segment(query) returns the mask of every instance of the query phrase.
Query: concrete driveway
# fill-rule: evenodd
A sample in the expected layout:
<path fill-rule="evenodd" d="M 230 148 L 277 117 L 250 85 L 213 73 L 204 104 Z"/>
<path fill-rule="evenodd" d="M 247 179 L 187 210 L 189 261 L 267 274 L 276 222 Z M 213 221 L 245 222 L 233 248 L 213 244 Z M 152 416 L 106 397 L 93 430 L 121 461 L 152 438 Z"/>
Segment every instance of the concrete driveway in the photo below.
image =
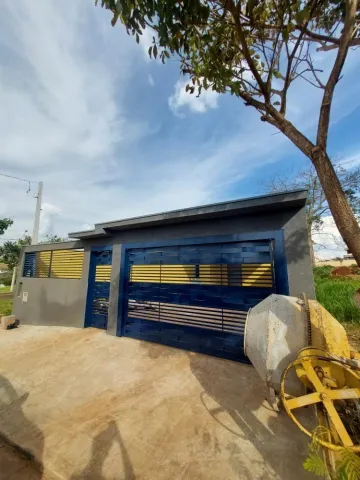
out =
<path fill-rule="evenodd" d="M 50 327 L 23 326 L 18 329 L 0 332 L 0 432 L 13 442 L 30 451 L 44 466 L 44 474 L 66 479 L 147 479 L 151 480 L 226 479 L 311 479 L 301 467 L 307 451 L 307 440 L 283 413 L 279 415 L 272 411 L 264 400 L 265 388 L 252 367 L 237 363 L 130 339 L 112 337 L 99 330 Z"/>

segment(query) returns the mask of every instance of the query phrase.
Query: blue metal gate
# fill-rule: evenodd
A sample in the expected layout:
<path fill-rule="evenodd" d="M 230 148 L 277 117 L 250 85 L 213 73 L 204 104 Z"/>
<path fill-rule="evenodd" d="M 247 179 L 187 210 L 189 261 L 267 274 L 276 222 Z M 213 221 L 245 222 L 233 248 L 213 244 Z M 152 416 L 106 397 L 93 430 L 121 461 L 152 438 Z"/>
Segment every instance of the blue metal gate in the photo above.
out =
<path fill-rule="evenodd" d="M 91 252 L 89 271 L 88 289 L 85 318 L 85 327 L 93 327 L 107 330 L 109 301 L 110 291 L 111 270 L 112 256 L 112 247 L 94 247 Z"/>
<path fill-rule="evenodd" d="M 247 311 L 276 290 L 273 248 L 273 240 L 254 241 L 185 245 L 145 248 L 127 248 L 124 266 L 125 272 L 123 295 L 124 310 L 121 334 L 129 337 L 147 340 L 240 361 L 247 361 L 243 349 L 244 329 Z"/>

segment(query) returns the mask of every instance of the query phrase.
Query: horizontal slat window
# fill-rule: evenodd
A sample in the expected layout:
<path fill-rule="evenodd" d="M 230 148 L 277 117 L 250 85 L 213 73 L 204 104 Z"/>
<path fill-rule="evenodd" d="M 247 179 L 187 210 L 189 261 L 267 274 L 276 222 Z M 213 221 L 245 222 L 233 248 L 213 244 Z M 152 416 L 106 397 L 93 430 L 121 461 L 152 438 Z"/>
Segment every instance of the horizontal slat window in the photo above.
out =
<path fill-rule="evenodd" d="M 172 265 L 165 264 L 139 265 L 131 265 L 130 270 L 130 282 L 147 283 L 178 284 L 193 284 L 254 287 L 273 287 L 273 278 L 272 263 L 267 263 L 257 264 L 222 264 L 180 265 L 176 264 Z"/>
<path fill-rule="evenodd" d="M 95 278 L 95 282 L 110 282 L 111 280 L 111 265 L 97 265 L 96 268 Z"/>
<path fill-rule="evenodd" d="M 46 277 L 45 278 L 49 277 L 50 269 L 51 256 L 52 252 L 50 251 L 43 251 L 41 252 L 36 252 L 36 277 L 42 278 Z"/>
<path fill-rule="evenodd" d="M 212 308 L 175 304 L 147 301 L 137 301 L 133 299 L 128 299 L 128 317 L 154 321 L 157 322 L 163 322 L 209 329 L 238 334 L 244 334 L 247 312 L 236 310 Z"/>
<path fill-rule="evenodd" d="M 50 278 L 65 278 L 80 279 L 82 274 L 84 252 L 77 250 L 56 250 L 52 252 L 52 256 Z"/>
<path fill-rule="evenodd" d="M 25 257 L 23 275 L 28 277 L 45 278 L 72 279 L 81 279 L 82 274 L 84 255 L 83 249 L 68 249 L 64 250 L 46 250 L 38 252 L 30 252 L 25 253 Z"/>

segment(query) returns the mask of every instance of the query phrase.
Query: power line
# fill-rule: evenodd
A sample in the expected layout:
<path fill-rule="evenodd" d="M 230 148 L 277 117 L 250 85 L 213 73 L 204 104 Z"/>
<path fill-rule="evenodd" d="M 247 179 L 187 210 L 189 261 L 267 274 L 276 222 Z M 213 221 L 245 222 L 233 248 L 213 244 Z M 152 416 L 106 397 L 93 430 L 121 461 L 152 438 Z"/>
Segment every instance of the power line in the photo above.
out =
<path fill-rule="evenodd" d="M 40 217 L 42 198 L 43 185 L 43 181 L 37 182 L 25 179 L 11 175 L 0 173 L 0 177 L 1 176 L 8 178 L 14 179 L 28 183 L 28 187 L 27 194 L 31 191 L 31 183 L 38 183 L 38 194 L 33 198 L 37 199 L 36 203 L 36 207 L 34 221 L 34 225 L 32 237 L 32 244 L 38 243 Z"/>
<path fill-rule="evenodd" d="M 5 177 L 14 179 L 27 182 L 30 183 L 38 183 L 36 182 L 31 180 L 25 179 L 18 177 L 6 174 L 0 173 L 0 176 L 4 176 Z"/>
<path fill-rule="evenodd" d="M 37 183 L 37 182 L 27 179 L 25 179 L 11 175 L 6 174 L 2 173 L 0 173 L 0 176 L 6 177 L 7 178 L 14 179 L 28 183 L 28 188 L 26 193 L 29 194 L 31 191 L 31 183 Z"/>

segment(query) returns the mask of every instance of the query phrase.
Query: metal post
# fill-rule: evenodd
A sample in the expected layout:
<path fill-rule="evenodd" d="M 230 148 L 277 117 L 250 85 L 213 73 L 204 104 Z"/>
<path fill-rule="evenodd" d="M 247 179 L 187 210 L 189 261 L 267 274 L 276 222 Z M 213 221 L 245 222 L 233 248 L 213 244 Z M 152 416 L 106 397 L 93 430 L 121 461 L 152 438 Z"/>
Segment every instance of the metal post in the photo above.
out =
<path fill-rule="evenodd" d="M 43 182 L 41 180 L 38 185 L 38 190 L 35 214 L 33 231 L 31 244 L 37 244 L 38 242 L 39 232 L 40 218 L 42 199 L 43 186 Z"/>
<path fill-rule="evenodd" d="M 13 271 L 11 284 L 10 291 L 11 292 L 15 291 L 14 290 L 15 283 L 17 271 L 17 267 L 14 267 Z"/>

